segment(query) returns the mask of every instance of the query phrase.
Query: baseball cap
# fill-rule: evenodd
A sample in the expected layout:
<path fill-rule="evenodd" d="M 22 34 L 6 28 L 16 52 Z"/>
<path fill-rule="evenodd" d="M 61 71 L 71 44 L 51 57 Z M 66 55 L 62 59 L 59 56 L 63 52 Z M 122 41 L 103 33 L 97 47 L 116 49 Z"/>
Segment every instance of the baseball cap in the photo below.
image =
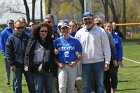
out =
<path fill-rule="evenodd" d="M 66 19 L 62 21 L 65 23 L 69 23 L 69 21 L 70 20 Z"/>
<path fill-rule="evenodd" d="M 61 28 L 65 27 L 69 27 L 69 24 L 67 23 L 62 23 Z"/>
<path fill-rule="evenodd" d="M 87 12 L 83 14 L 83 19 L 88 18 L 93 18 L 93 14 L 91 12 Z"/>
<path fill-rule="evenodd" d="M 14 20 L 9 20 L 8 19 L 7 24 L 11 23 L 14 24 Z"/>

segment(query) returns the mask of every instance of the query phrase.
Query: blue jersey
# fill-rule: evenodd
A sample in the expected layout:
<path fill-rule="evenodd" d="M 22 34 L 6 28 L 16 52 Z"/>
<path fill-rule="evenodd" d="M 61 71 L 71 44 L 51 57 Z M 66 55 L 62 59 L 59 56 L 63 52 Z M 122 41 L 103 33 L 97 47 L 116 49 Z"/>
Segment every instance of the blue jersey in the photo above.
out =
<path fill-rule="evenodd" d="M 118 36 L 116 32 L 112 32 L 112 34 L 114 41 L 116 49 L 117 57 L 117 61 L 122 61 L 123 54 L 122 43 L 122 39 Z"/>
<path fill-rule="evenodd" d="M 75 38 L 71 37 L 65 40 L 63 37 L 63 36 L 54 41 L 54 46 L 57 50 L 58 49 L 59 52 L 58 57 L 58 61 L 61 63 L 65 64 L 69 64 L 71 62 L 76 60 L 77 58 L 77 54 L 82 53 L 82 47 L 79 41 L 80 40 L 78 40 Z"/>

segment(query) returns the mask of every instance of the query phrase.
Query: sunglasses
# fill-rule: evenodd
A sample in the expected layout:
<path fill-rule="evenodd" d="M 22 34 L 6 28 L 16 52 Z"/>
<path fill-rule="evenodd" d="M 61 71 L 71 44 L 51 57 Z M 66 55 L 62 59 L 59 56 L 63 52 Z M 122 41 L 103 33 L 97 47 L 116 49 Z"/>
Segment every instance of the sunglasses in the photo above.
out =
<path fill-rule="evenodd" d="M 48 30 L 40 30 L 40 32 L 48 32 Z"/>
<path fill-rule="evenodd" d="M 95 23 L 99 26 L 101 23 Z"/>
<path fill-rule="evenodd" d="M 24 27 L 15 27 L 18 29 L 24 29 Z"/>

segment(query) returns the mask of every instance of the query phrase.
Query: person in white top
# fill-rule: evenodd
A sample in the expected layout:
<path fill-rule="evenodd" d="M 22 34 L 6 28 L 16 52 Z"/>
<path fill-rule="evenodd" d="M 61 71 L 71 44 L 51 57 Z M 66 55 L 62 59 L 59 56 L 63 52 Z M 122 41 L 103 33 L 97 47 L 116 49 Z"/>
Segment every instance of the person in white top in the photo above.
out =
<path fill-rule="evenodd" d="M 96 86 L 97 88 L 95 92 L 98 93 L 104 93 L 104 70 L 108 70 L 109 68 L 110 61 L 111 55 L 110 47 L 108 38 L 106 33 L 104 29 L 95 25 L 94 26 L 94 21 L 93 14 L 91 12 L 87 12 L 83 14 L 83 20 L 84 24 L 82 28 L 77 32 L 75 36 L 80 42 L 82 46 L 83 52 L 83 56 L 81 61 L 82 63 L 82 68 L 83 86 L 83 93 L 89 93 L 91 92 L 91 88 L 92 74 L 90 73 L 94 73 L 95 81 Z"/>

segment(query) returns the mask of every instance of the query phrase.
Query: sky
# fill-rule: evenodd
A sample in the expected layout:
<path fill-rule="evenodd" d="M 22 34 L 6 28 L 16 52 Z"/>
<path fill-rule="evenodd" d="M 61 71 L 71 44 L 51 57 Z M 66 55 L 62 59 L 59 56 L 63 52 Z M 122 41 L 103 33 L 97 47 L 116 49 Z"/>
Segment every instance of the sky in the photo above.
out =
<path fill-rule="evenodd" d="M 26 18 L 26 15 L 17 13 L 12 13 L 9 11 L 4 11 L 8 9 L 5 7 L 5 8 L 0 8 L 0 11 L 2 11 L 2 15 L 0 15 L 0 24 L 4 24 L 8 21 L 6 20 L 13 19 L 15 22 L 18 18 L 22 17 Z M 23 2 L 23 0 L 1 0 L 0 5 L 3 5 L 11 7 L 15 9 L 16 10 L 21 11 L 25 13 L 25 8 Z M 36 0 L 36 5 L 35 10 L 36 8 L 35 15 L 35 19 L 40 19 L 40 14 L 39 16 L 40 12 L 40 0 Z M 32 6 L 31 1 L 33 0 L 27 0 L 30 12 L 30 16 L 32 16 L 31 12 L 32 8 Z M 45 16 L 45 4 L 44 0 L 43 1 L 43 12 L 44 10 L 43 15 L 43 19 Z"/>

